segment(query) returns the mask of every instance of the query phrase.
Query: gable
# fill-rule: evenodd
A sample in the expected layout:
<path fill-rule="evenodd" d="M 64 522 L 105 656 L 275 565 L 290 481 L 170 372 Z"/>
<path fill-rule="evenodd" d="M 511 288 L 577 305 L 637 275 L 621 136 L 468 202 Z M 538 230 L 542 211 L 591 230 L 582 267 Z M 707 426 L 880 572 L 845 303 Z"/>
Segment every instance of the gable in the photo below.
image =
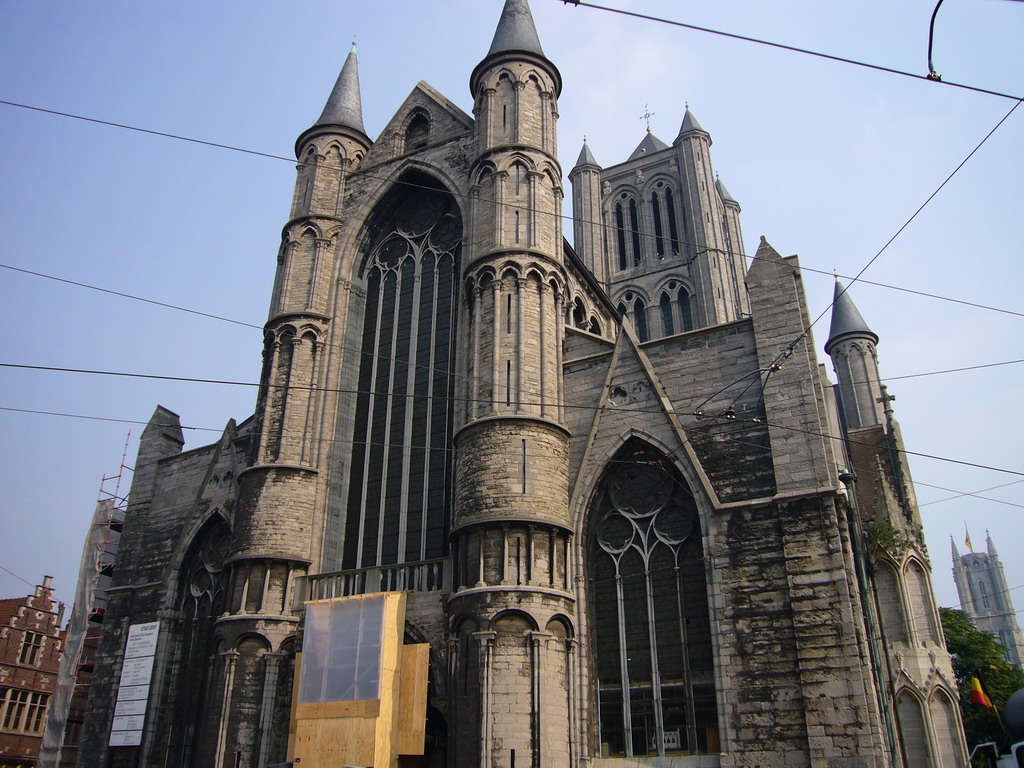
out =
<path fill-rule="evenodd" d="M 442 94 L 427 83 L 420 81 L 382 131 L 366 155 L 366 163 L 383 162 L 426 148 L 447 142 L 473 130 L 474 120 Z"/>

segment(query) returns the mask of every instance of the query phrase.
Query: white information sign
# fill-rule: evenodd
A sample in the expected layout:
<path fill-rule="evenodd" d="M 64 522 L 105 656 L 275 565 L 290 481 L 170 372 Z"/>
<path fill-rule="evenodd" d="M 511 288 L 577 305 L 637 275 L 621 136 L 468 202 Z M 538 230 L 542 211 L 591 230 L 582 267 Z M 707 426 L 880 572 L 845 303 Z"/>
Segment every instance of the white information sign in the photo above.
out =
<path fill-rule="evenodd" d="M 115 705 L 114 713 L 115 719 L 120 716 L 131 715 L 144 715 L 146 709 L 147 703 L 146 699 L 126 700 L 119 698 Z"/>
<path fill-rule="evenodd" d="M 117 731 L 136 730 L 141 731 L 143 726 L 144 716 L 140 715 L 129 715 L 127 716 L 113 717 L 112 731 Z"/>
<path fill-rule="evenodd" d="M 154 665 L 157 642 L 159 635 L 160 621 L 132 625 L 129 629 L 111 731 L 108 742 L 109 746 L 139 746 L 141 743 L 150 683 Z"/>
<path fill-rule="evenodd" d="M 125 658 L 129 659 L 155 655 L 156 645 L 159 632 L 159 621 L 141 624 L 132 625 L 129 630 L 125 653 Z"/>
<path fill-rule="evenodd" d="M 125 659 L 123 665 L 120 680 L 120 685 L 129 686 L 146 685 L 150 682 L 155 656 L 148 656 L 129 659 Z"/>
<path fill-rule="evenodd" d="M 135 686 L 123 686 L 119 688 L 117 699 L 118 702 L 132 700 L 144 700 L 148 699 L 149 689 L 149 685 L 139 685 Z"/>
<path fill-rule="evenodd" d="M 109 746 L 139 746 L 141 743 L 142 730 L 136 731 L 112 731 L 108 742 Z"/>

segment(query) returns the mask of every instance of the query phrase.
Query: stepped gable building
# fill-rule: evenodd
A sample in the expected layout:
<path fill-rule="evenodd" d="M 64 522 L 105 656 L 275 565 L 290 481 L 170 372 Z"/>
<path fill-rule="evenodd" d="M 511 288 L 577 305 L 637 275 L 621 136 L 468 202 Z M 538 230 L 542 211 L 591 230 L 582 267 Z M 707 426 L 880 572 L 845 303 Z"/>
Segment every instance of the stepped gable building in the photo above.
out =
<path fill-rule="evenodd" d="M 953 574 L 961 607 L 971 618 L 978 629 L 994 635 L 1006 650 L 1007 661 L 1021 668 L 1024 660 L 1024 638 L 1017 623 L 1016 616 L 1002 566 L 990 535 L 986 534 L 986 552 L 974 552 L 970 545 L 969 536 L 967 541 L 970 551 L 960 556 L 955 543 L 951 540 Z"/>
<path fill-rule="evenodd" d="M 36 587 L 34 594 L 22 597 L 0 600 L 0 768 L 30 768 L 35 765 L 40 747 L 47 709 L 56 681 L 62 645 L 61 623 L 64 607 L 54 602 L 51 576 L 45 576 L 42 584 Z"/>
<path fill-rule="evenodd" d="M 298 175 L 265 330 L 263 387 L 252 418 L 229 422 L 219 442 L 185 450 L 178 415 L 159 406 L 142 436 L 78 764 L 262 768 L 289 758 L 289 716 L 306 600 L 406 589 L 405 640 L 430 644 L 425 754 L 401 765 L 509 768 L 526 766 L 905 767 L 962 765 L 966 758 L 951 668 L 939 628 L 921 526 L 890 400 L 879 386 L 874 335 L 839 285 L 827 347 L 840 382 L 834 391 L 815 355 L 797 257 L 781 257 L 763 238 L 752 261 L 744 257 L 739 205 L 713 173 L 710 135 L 687 109 L 671 145 L 648 133 L 624 161 L 603 168 L 585 144 L 564 188 L 556 141 L 561 74 L 543 50 L 526 0 L 506 0 L 491 46 L 470 75 L 472 117 L 421 81 L 375 140 L 363 128 L 356 55 L 350 52 L 322 115 L 297 139 Z M 108 747 L 129 627 L 159 621 L 145 715 L 134 745 Z M 561 212 L 564 194 L 572 194 L 574 248 L 563 239 Z"/>

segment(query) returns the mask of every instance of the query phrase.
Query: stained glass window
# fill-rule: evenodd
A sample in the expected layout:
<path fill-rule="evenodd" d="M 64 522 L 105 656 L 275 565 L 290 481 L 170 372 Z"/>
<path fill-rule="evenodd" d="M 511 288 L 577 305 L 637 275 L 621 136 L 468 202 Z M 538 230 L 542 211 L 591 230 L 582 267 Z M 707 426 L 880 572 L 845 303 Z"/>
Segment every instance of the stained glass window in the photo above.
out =
<path fill-rule="evenodd" d="M 452 407 L 457 295 L 463 221 L 454 199 L 427 176 L 409 176 L 382 201 L 363 232 L 361 274 L 366 290 L 349 484 L 343 568 L 349 568 L 432 559 L 446 555 L 450 500 Z"/>
<path fill-rule="evenodd" d="M 684 480 L 665 458 L 644 445 L 634 441 L 612 461 L 590 510 L 588 571 L 591 623 L 595 636 L 597 685 L 602 757 L 711 753 L 719 749 L 711 632 L 700 524 L 695 501 Z"/>

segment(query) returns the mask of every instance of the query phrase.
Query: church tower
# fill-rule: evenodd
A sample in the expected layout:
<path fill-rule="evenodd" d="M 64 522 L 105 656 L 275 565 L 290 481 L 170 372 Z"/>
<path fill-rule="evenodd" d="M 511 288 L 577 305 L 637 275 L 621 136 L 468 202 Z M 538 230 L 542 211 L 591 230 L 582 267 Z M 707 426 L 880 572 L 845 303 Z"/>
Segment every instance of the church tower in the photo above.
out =
<path fill-rule="evenodd" d="M 893 398 L 881 383 L 875 347 L 880 338 L 869 329 L 847 290 L 836 280 L 830 331 L 824 350 L 831 356 L 838 383 L 834 386 L 838 409 L 844 422 L 846 474 L 854 512 L 859 516 L 853 527 L 865 529 L 874 571 L 865 612 L 869 634 L 881 641 L 871 644 L 872 652 L 878 654 L 875 669 L 889 743 L 894 752 L 899 751 L 906 766 L 945 764 L 947 759 L 961 759 L 964 751 L 956 683 L 945 644 L 931 580 L 931 563 L 902 438 L 892 405 Z"/>
<path fill-rule="evenodd" d="M 448 608 L 452 623 L 453 687 L 468 679 L 451 704 L 461 724 L 452 733 L 456 764 L 500 767 L 571 765 L 569 719 L 571 595 L 566 561 L 572 524 L 568 512 L 568 434 L 562 414 L 561 361 L 565 275 L 560 217 L 562 196 L 555 132 L 561 81 L 559 71 L 544 55 L 526 0 L 506 0 L 490 50 L 471 75 L 478 149 L 470 170 L 475 214 L 464 265 L 462 314 L 465 374 L 469 392 L 456 436 L 455 496 L 451 539 L 456 571 L 455 589 Z"/>
<path fill-rule="evenodd" d="M 739 219 L 740 207 L 713 172 L 710 151 L 712 140 L 687 107 L 676 139 L 670 147 L 649 130 L 625 162 L 603 168 L 598 166 L 586 141 L 570 174 L 573 191 L 575 249 L 608 292 L 619 311 L 630 320 L 641 342 L 730 322 L 750 316 L 749 300 L 743 284 L 745 265 Z"/>
<path fill-rule="evenodd" d="M 848 428 L 853 429 L 882 424 L 884 419 L 883 396 L 876 351 L 878 336 L 869 328 L 843 285 L 836 278 L 829 338 L 824 350 L 832 359 L 838 382 L 842 415 Z"/>
<path fill-rule="evenodd" d="M 1024 659 L 1024 639 L 1019 628 L 1002 566 L 990 535 L 986 535 L 987 543 L 986 552 L 976 552 L 972 550 L 960 556 L 955 543 L 951 541 L 954 580 L 956 585 L 961 607 L 972 619 L 978 630 L 994 635 L 1006 650 L 1006 660 L 1020 668 Z"/>

